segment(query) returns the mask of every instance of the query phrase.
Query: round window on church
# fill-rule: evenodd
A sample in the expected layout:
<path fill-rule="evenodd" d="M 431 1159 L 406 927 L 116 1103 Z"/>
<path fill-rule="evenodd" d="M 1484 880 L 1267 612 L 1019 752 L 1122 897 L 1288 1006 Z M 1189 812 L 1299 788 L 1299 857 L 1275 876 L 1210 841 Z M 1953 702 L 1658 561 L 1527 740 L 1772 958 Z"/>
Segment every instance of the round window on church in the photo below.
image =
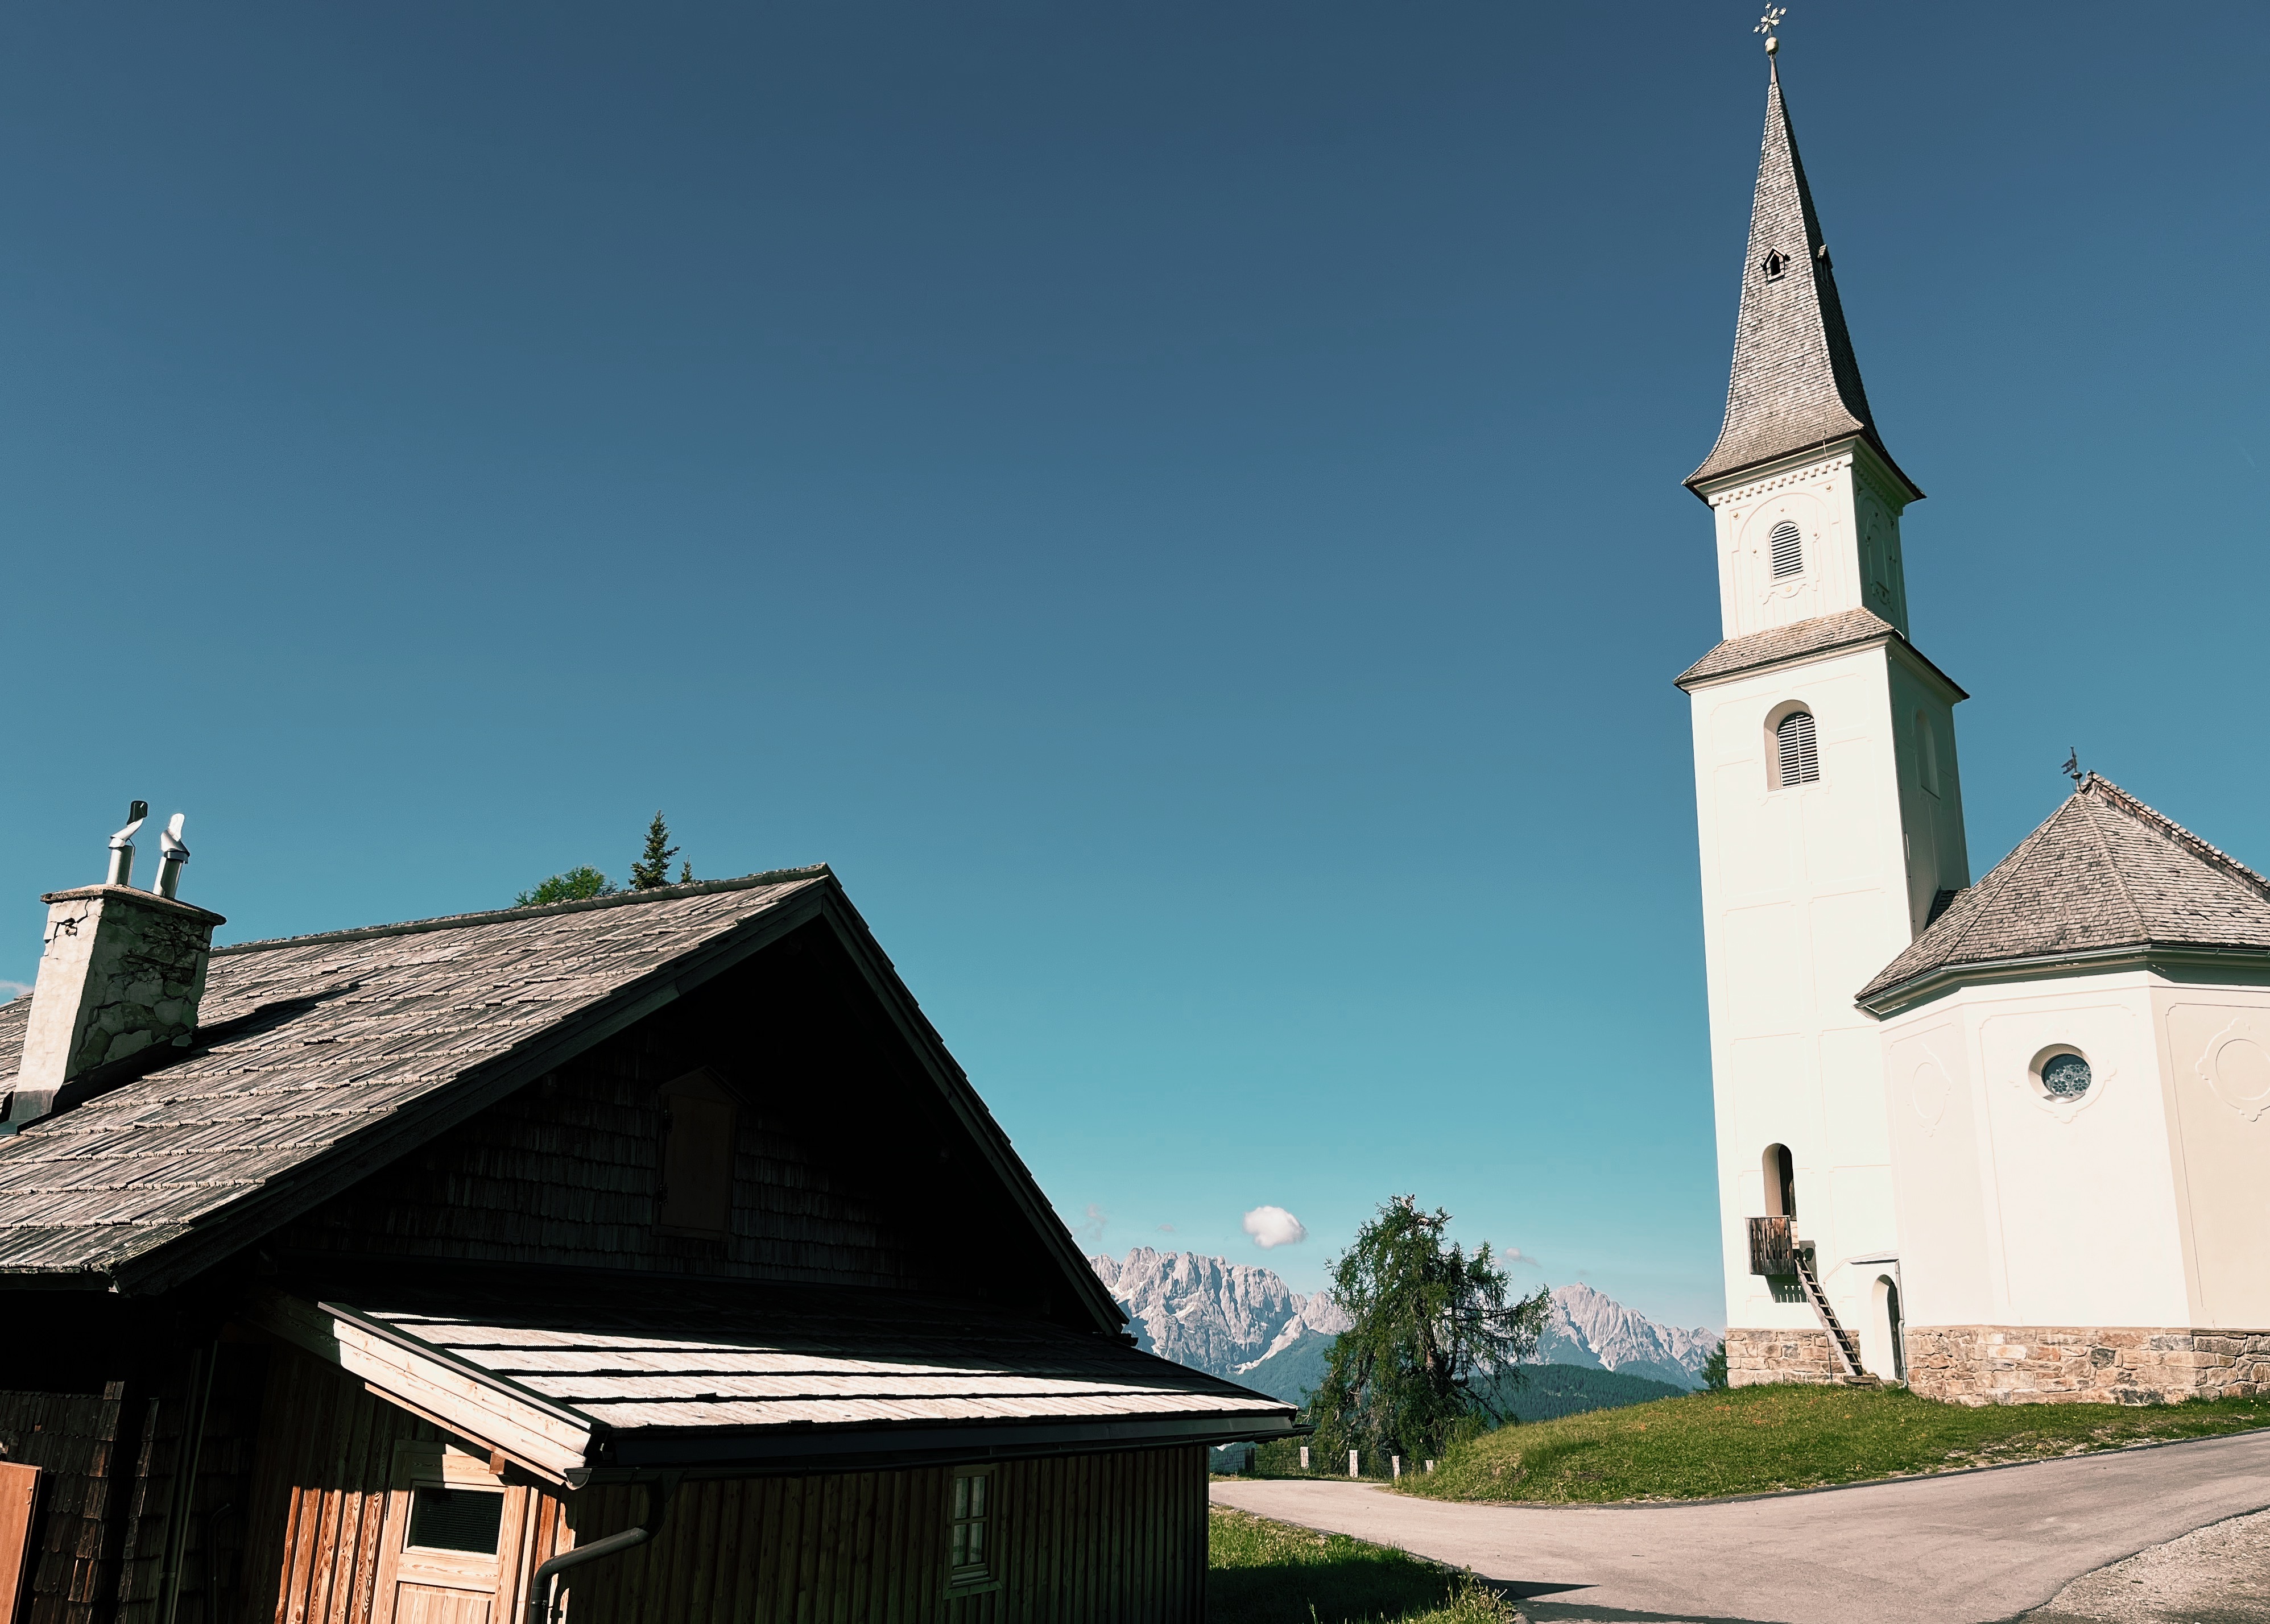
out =
<path fill-rule="evenodd" d="M 2083 1055 L 2071 1048 L 2058 1047 L 2045 1050 L 2036 1060 L 2032 1072 L 2042 1092 L 2052 1101 L 2073 1101 L 2086 1095 L 2094 1079 L 2090 1064 Z"/>

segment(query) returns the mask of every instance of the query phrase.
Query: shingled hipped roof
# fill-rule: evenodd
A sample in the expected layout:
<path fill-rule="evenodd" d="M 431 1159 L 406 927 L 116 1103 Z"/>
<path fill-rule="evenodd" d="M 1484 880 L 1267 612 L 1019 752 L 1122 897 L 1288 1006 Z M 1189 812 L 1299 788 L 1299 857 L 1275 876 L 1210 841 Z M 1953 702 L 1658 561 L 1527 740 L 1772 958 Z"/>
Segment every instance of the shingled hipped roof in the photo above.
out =
<path fill-rule="evenodd" d="M 1821 230 L 1786 110 L 1776 65 L 1771 73 L 1732 370 L 1722 426 L 1713 449 L 1687 482 L 1690 488 L 1742 470 L 1855 434 L 1864 437 L 1916 496 L 1922 494 L 1890 461 L 1874 426 Z M 1777 256 L 1778 275 L 1767 263 Z"/>
<path fill-rule="evenodd" d="M 1057 1258 L 1066 1286 L 1102 1325 L 1122 1317 L 828 870 L 816 866 L 538 908 L 515 908 L 220 947 L 211 959 L 195 1044 L 165 1066 L 0 1140 L 0 1285 L 41 1283 L 145 1292 L 171 1287 L 716 975 L 801 925 L 825 916 L 919 1052 L 979 1153 Z M 0 1006 L 0 1097 L 12 1087 L 32 999 Z"/>
<path fill-rule="evenodd" d="M 2270 954 L 2270 881 L 2092 772 L 2050 819 L 1979 882 L 1961 894 L 1930 927 L 1858 994 L 1858 1002 L 1881 1013 L 1912 994 L 1963 971 L 2168 946 Z"/>

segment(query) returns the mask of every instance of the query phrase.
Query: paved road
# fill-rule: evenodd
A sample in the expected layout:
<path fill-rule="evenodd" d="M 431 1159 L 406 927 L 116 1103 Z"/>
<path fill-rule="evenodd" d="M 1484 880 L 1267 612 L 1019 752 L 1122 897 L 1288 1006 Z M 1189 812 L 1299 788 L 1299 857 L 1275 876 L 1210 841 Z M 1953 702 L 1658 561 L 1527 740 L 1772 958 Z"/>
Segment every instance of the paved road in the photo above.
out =
<path fill-rule="evenodd" d="M 1686 1506 L 1525 1508 L 1447 1503 L 1330 1480 L 1216 1482 L 1213 1499 L 1271 1517 L 1400 1547 L 1502 1582 L 1532 1619 L 1695 1624 L 1988 1624 L 2044 1605 L 2077 1576 L 2227 1517 L 2270 1507 L 2270 1435 L 2259 1433 L 1980 1472 L 1759 1500 Z"/>

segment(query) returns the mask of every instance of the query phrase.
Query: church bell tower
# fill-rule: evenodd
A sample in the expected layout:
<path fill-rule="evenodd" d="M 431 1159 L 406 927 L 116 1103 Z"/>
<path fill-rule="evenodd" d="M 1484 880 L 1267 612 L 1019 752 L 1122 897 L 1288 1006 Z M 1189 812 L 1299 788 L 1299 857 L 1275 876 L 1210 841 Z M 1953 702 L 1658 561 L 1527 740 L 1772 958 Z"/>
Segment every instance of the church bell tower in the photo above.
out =
<path fill-rule="evenodd" d="M 1969 880 L 1952 710 L 1965 694 L 1910 641 L 1901 515 L 1922 493 L 1887 450 L 1870 409 L 1777 74 L 1773 55 L 1731 377 L 1717 442 L 1686 484 L 1712 512 L 1724 639 L 1678 679 L 1692 706 L 1732 1380 L 1737 1383 L 1900 1375 L 1898 1252 L 1880 1033 L 1853 997 Z"/>

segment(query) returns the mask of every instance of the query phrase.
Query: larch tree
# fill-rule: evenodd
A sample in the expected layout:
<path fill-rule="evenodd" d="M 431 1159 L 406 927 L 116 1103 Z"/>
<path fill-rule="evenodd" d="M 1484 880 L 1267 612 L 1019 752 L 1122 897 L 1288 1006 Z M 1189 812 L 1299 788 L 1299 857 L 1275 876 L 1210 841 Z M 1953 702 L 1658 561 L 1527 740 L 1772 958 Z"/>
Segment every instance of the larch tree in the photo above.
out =
<path fill-rule="evenodd" d="M 1418 1209 L 1414 1195 L 1402 1195 L 1380 1208 L 1332 1265 L 1331 1294 L 1353 1322 L 1330 1350 L 1328 1371 L 1307 1407 L 1319 1444 L 1334 1456 L 1355 1449 L 1377 1460 L 1394 1454 L 1411 1459 L 1441 1456 L 1455 1440 L 1512 1417 L 1500 1401 L 1502 1387 L 1519 1382 L 1518 1364 L 1533 1354 L 1550 1309 L 1547 1290 L 1516 1299 L 1487 1241 L 1470 1255 L 1445 1235 L 1450 1214 Z"/>

